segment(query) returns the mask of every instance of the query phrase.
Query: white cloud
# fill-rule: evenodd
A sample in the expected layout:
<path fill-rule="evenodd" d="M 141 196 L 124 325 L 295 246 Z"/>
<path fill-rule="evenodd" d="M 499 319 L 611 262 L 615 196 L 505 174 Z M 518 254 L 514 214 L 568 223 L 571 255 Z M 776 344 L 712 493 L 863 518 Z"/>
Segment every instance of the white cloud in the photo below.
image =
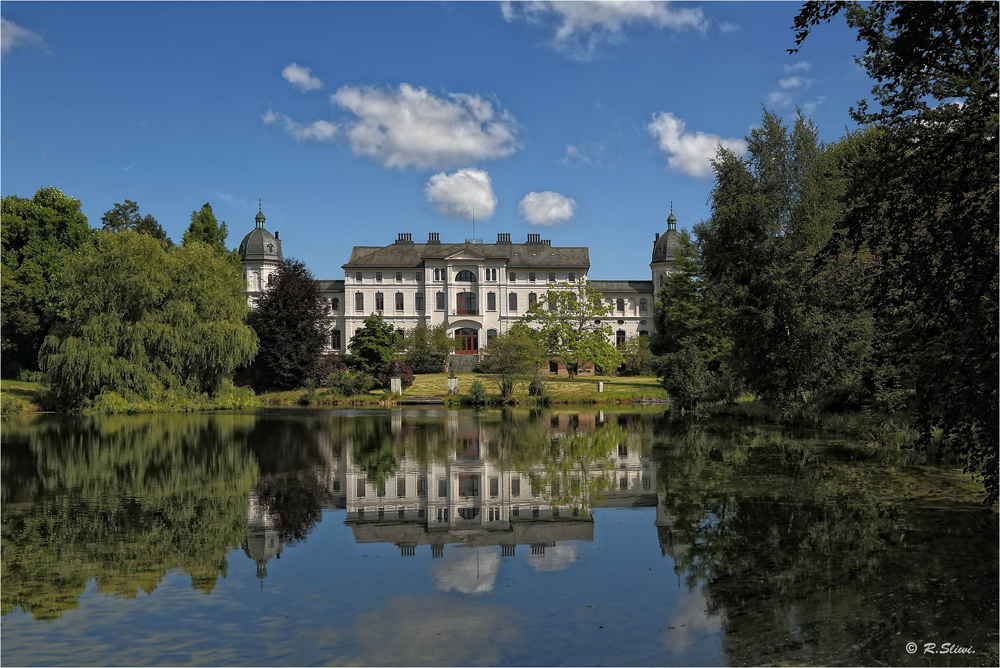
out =
<path fill-rule="evenodd" d="M 783 66 L 782 70 L 787 76 L 778 80 L 778 88 L 768 94 L 767 101 L 769 106 L 777 108 L 792 108 L 795 104 L 795 98 L 793 94 L 797 91 L 806 89 L 811 86 L 814 80 L 802 74 L 811 70 L 811 64 L 805 60 L 789 65 Z M 823 100 L 818 97 L 817 101 L 805 105 L 814 110 Z"/>
<path fill-rule="evenodd" d="M 294 62 L 282 70 L 282 76 L 286 80 L 294 87 L 304 92 L 322 88 L 323 84 L 321 80 L 311 75 L 310 68 L 301 66 Z"/>
<path fill-rule="evenodd" d="M 567 145 L 565 155 L 558 161 L 562 164 L 572 164 L 592 166 L 602 166 L 605 152 L 608 145 L 604 142 L 586 142 L 578 145 Z"/>
<path fill-rule="evenodd" d="M 262 117 L 264 124 L 272 124 L 280 121 L 285 131 L 292 135 L 298 141 L 314 140 L 325 142 L 334 141 L 339 131 L 337 126 L 327 121 L 318 120 L 308 124 L 299 123 L 283 113 L 268 110 Z"/>
<path fill-rule="evenodd" d="M 783 70 L 785 74 L 791 73 L 802 72 L 806 72 L 810 70 L 812 66 L 808 61 L 800 61 L 793 64 L 783 66 Z"/>
<path fill-rule="evenodd" d="M 470 221 L 474 214 L 477 219 L 484 219 L 493 215 L 498 200 L 493 191 L 489 175 L 484 171 L 471 168 L 457 170 L 454 174 L 439 173 L 430 178 L 425 188 L 425 195 L 430 202 L 436 205 L 437 211 L 443 215 Z"/>
<path fill-rule="evenodd" d="M 495 109 L 493 103 L 477 95 L 452 93 L 445 99 L 434 96 L 426 90 L 402 83 L 397 90 L 384 90 L 373 87 L 343 87 L 330 98 L 333 103 L 353 113 L 358 119 L 347 124 L 346 132 L 354 152 L 381 161 L 384 166 L 403 169 L 412 165 L 422 169 L 445 169 L 459 164 L 502 158 L 510 155 L 518 149 L 516 120 L 504 109 Z"/>
<path fill-rule="evenodd" d="M 7 19 L 0 18 L 0 56 L 5 56 L 16 48 L 32 45 L 44 46 L 43 40 L 35 33 Z"/>
<path fill-rule="evenodd" d="M 735 138 L 723 139 L 717 135 L 700 132 L 693 133 L 684 133 L 685 123 L 667 111 L 654 114 L 652 122 L 647 125 L 647 131 L 657 139 L 659 148 L 668 155 L 668 164 L 670 168 L 692 177 L 704 179 L 711 177 L 713 173 L 710 161 L 716 156 L 718 144 L 739 154 L 746 150 L 748 144 L 742 139 Z"/>
<path fill-rule="evenodd" d="M 719 27 L 720 31 L 724 33 L 733 33 L 741 31 L 741 26 L 738 24 L 727 22 L 720 22 Z"/>
<path fill-rule="evenodd" d="M 668 3 L 654 0 L 638 0 L 625 2 L 614 0 L 597 0 L 586 2 L 560 2 L 538 1 L 519 3 L 502 2 L 501 9 L 504 19 L 509 22 L 522 18 L 530 23 L 540 24 L 551 18 L 558 22 L 553 38 L 554 47 L 584 59 L 592 57 L 597 47 L 604 42 L 619 42 L 625 38 L 625 28 L 634 25 L 650 25 L 656 28 L 666 28 L 677 31 L 690 30 L 705 32 L 709 24 L 701 9 L 688 7 L 678 8 Z"/>
<path fill-rule="evenodd" d="M 519 204 L 519 212 L 522 218 L 531 225 L 552 226 L 566 221 L 574 215 L 577 207 L 576 201 L 561 194 L 550 191 L 543 192 L 531 192 L 523 198 Z"/>
<path fill-rule="evenodd" d="M 794 76 L 785 78 L 779 80 L 778 84 L 780 88 L 786 89 L 803 87 L 807 87 L 811 84 L 812 80 L 802 76 Z"/>

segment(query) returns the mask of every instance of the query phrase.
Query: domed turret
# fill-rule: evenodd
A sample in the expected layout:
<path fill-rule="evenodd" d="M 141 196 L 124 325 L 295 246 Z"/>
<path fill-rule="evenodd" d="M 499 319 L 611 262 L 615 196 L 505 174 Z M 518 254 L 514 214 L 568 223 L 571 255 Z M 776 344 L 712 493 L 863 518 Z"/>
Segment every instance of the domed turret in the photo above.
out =
<path fill-rule="evenodd" d="M 259 211 L 255 218 L 256 227 L 242 239 L 238 248 L 238 253 L 244 266 L 244 277 L 247 283 L 248 304 L 253 306 L 254 302 L 271 283 L 283 259 L 280 239 L 265 229 L 265 217 L 259 206 Z"/>
<path fill-rule="evenodd" d="M 238 251 L 242 261 L 269 262 L 280 263 L 283 259 L 280 242 L 277 237 L 273 235 L 265 229 L 265 216 L 260 210 L 255 218 L 256 225 L 254 229 L 244 237 L 239 246 Z"/>
<path fill-rule="evenodd" d="M 673 271 L 674 251 L 680 247 L 679 233 L 677 231 L 677 219 L 673 213 L 671 204 L 671 211 L 667 221 L 667 231 L 662 234 L 656 233 L 650 266 L 655 289 L 661 287 L 667 275 Z"/>

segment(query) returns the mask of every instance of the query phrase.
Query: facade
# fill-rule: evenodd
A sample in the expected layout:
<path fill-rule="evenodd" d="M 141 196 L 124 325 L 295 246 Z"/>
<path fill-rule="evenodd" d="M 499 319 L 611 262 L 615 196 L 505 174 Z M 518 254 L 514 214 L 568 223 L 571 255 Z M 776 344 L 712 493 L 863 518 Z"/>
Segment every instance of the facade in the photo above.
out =
<path fill-rule="evenodd" d="M 510 233 L 499 233 L 494 243 L 470 238 L 461 243 L 441 242 L 438 233 L 430 233 L 426 241 L 414 242 L 410 233 L 400 233 L 394 243 L 383 246 L 355 246 L 344 268 L 344 280 L 320 280 L 321 290 L 335 317 L 328 344 L 330 352 L 346 354 L 349 341 L 370 314 L 378 312 L 398 330 L 405 331 L 422 323 L 430 327 L 444 325 L 456 342 L 456 354 L 478 355 L 492 337 L 507 331 L 536 301 L 544 301 L 549 290 L 572 289 L 587 282 L 591 270 L 588 246 L 555 246 L 538 234 L 529 234 L 523 243 L 512 242 Z M 653 308 L 656 292 L 673 268 L 673 251 L 680 246 L 674 213 L 669 214 L 667 232 L 655 236 L 648 280 L 596 280 L 591 283 L 612 310 L 611 322 L 615 344 L 622 345 L 627 337 L 653 334 Z M 263 213 L 257 213 L 257 227 L 242 240 L 239 251 L 244 265 L 250 304 L 265 290 L 282 257 L 280 241 L 265 230 Z"/>

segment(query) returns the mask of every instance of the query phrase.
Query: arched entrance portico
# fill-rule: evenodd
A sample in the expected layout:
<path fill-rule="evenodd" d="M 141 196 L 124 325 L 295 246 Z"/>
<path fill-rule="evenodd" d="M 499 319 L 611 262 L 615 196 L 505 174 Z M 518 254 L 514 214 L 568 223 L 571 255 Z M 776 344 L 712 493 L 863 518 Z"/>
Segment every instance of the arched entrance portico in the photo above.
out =
<path fill-rule="evenodd" d="M 478 330 L 470 327 L 457 328 L 454 333 L 455 341 L 455 354 L 478 354 Z"/>

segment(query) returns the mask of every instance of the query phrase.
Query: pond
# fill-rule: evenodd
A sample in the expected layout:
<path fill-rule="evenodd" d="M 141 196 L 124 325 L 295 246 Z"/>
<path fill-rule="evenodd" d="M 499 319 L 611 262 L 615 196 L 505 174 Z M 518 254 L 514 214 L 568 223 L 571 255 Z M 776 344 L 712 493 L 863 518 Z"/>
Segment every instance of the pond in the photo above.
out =
<path fill-rule="evenodd" d="M 674 426 L 661 411 L 459 411 L 443 410 L 282 410 L 202 415 L 4 418 L 2 426 L 2 663 L 11 665 L 998 665 L 998 515 L 981 508 L 975 487 L 955 469 L 928 465 L 906 452 L 876 450 L 849 440 L 763 427 L 717 424 Z"/>

